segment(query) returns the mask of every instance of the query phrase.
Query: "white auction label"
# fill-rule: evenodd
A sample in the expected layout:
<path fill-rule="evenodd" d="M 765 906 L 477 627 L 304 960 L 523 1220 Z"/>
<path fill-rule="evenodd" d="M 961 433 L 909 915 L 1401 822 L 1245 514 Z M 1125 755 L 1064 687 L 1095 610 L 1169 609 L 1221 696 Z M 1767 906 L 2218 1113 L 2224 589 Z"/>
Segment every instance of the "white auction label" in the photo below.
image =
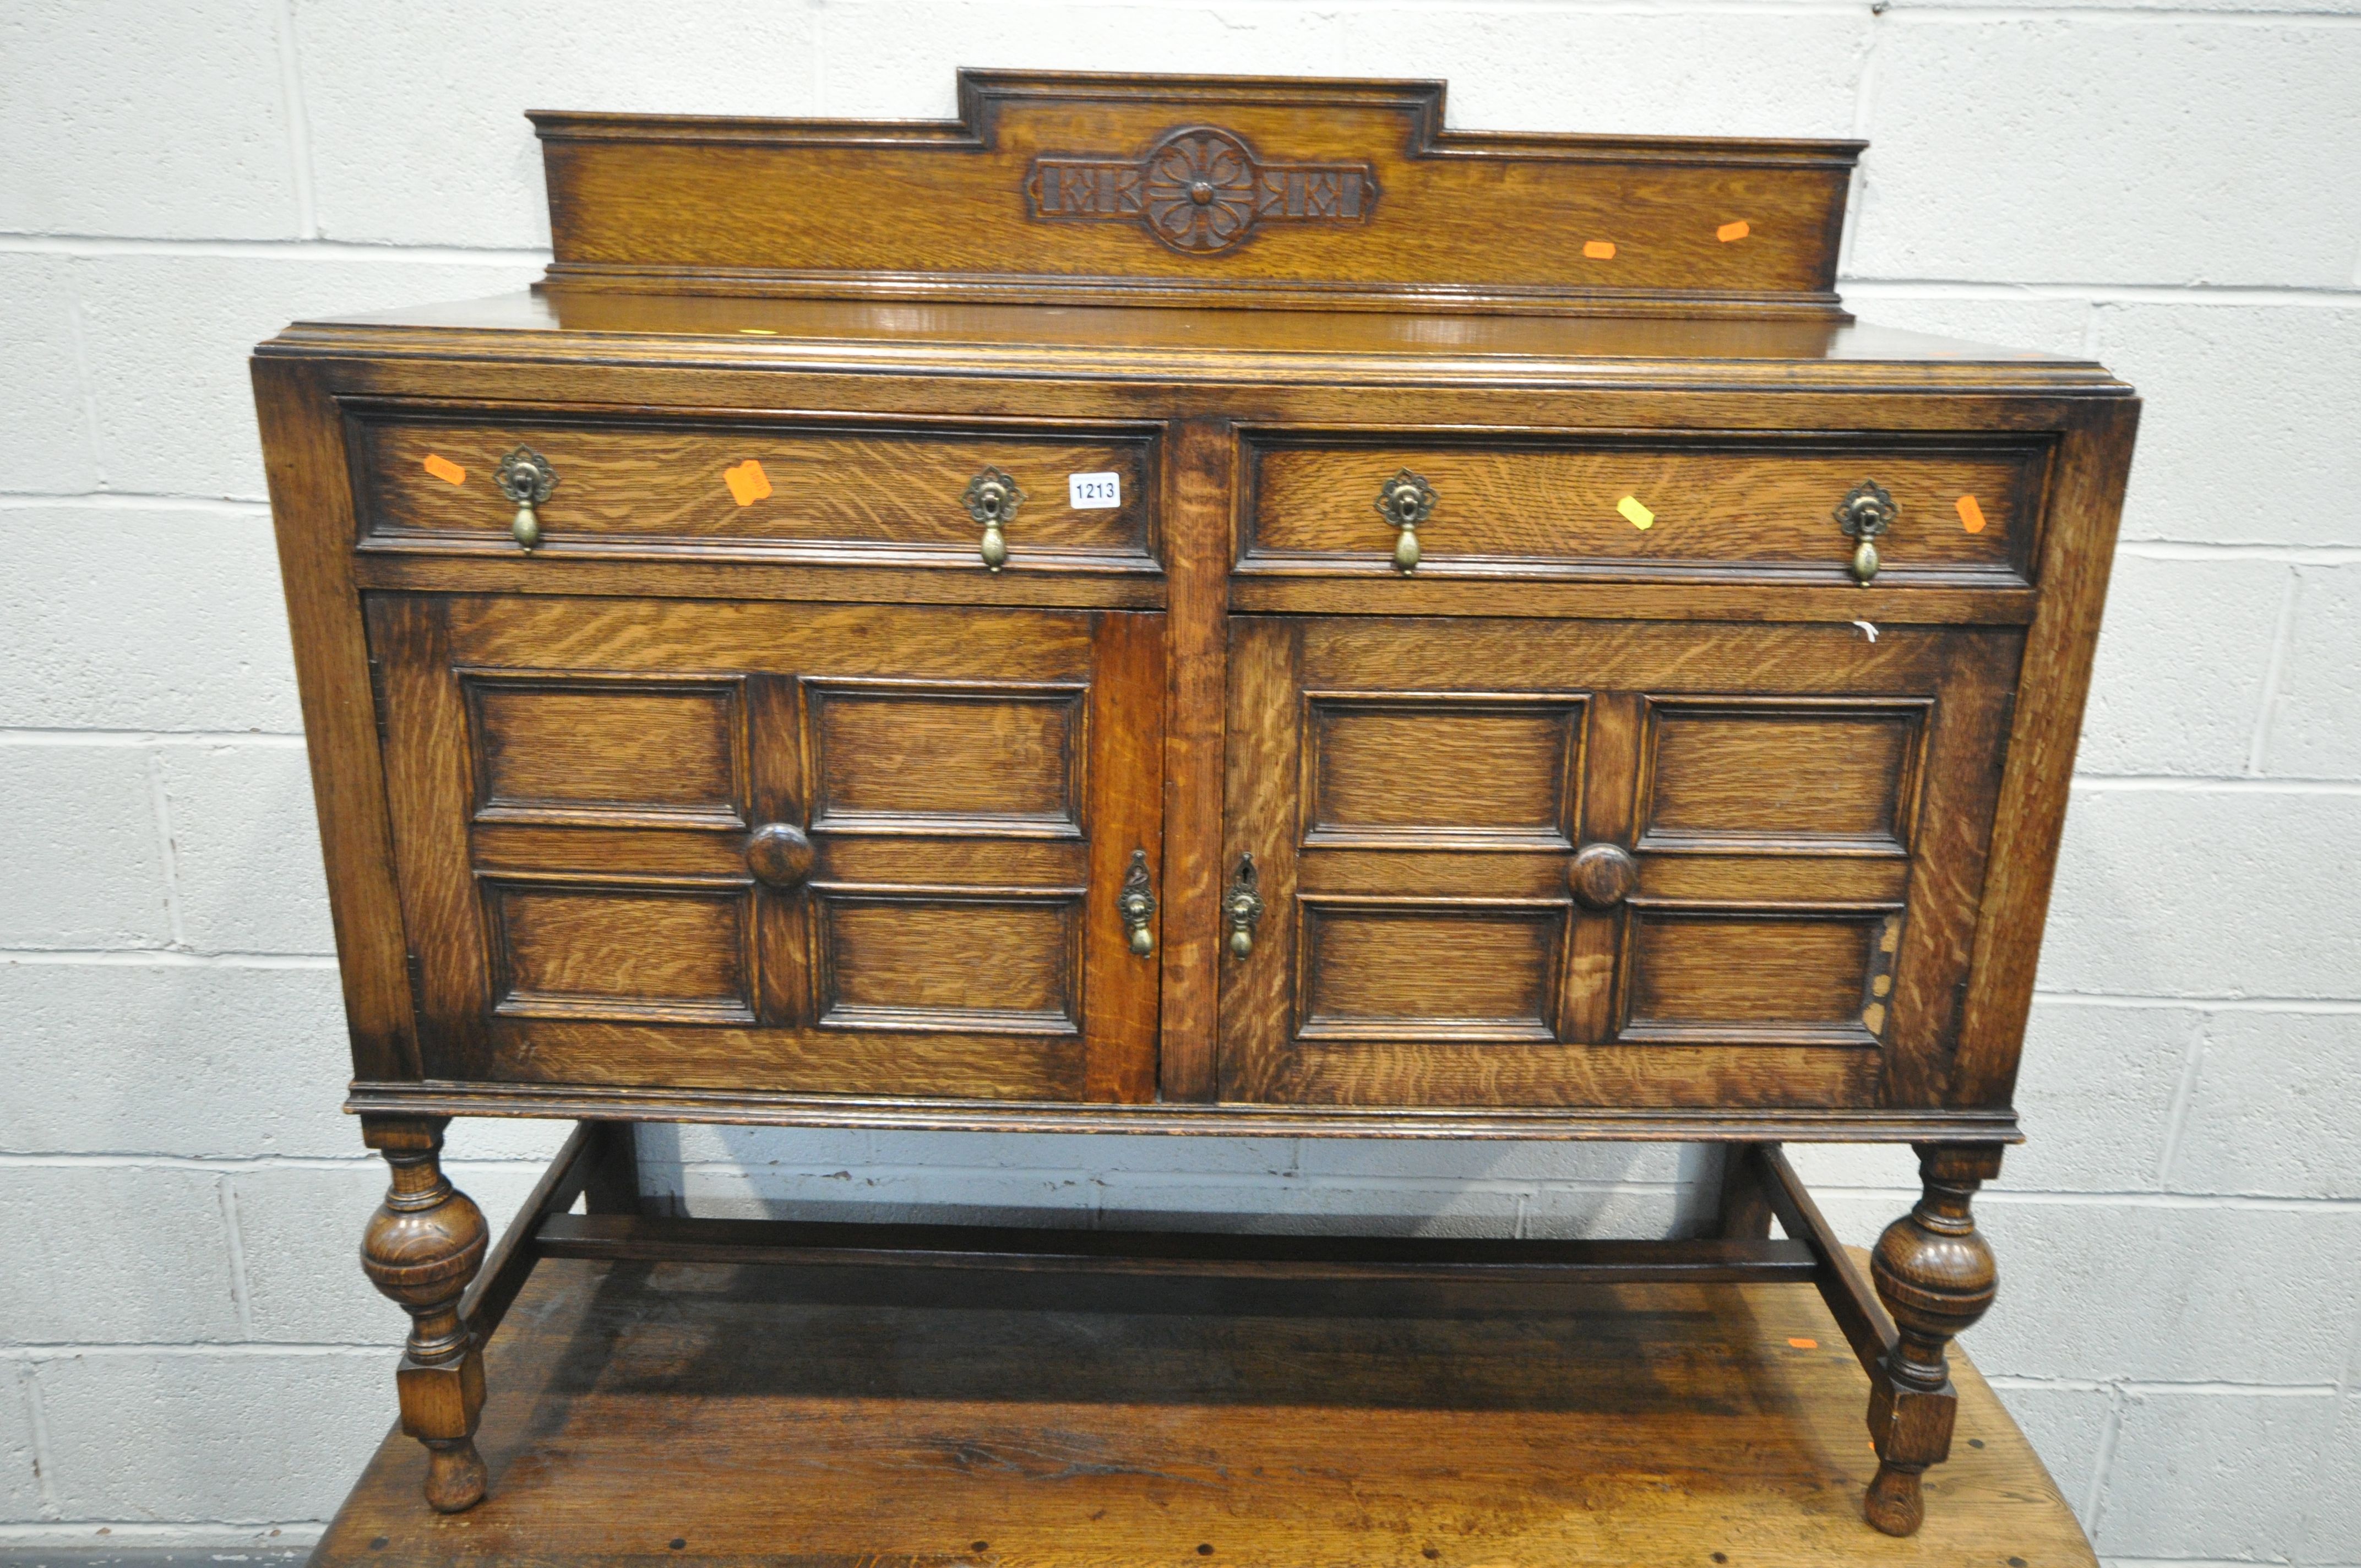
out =
<path fill-rule="evenodd" d="M 1079 510 L 1116 508 L 1121 505 L 1120 475 L 1114 472 L 1071 474 L 1069 477 L 1071 508 Z"/>

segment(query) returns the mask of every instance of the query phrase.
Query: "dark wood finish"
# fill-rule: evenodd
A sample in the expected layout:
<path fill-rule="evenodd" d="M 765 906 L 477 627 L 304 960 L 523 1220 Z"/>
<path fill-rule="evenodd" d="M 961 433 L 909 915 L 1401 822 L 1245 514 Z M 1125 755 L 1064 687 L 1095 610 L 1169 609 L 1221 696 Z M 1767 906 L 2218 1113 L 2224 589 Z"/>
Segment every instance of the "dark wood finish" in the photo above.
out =
<path fill-rule="evenodd" d="M 1343 1138 L 1555 1141 L 1753 1141 L 1766 1138 L 1908 1145 L 1938 1137 L 2022 1142 L 2016 1119 L 2008 1110 L 1848 1109 L 1823 1107 L 1355 1107 L 1163 1102 L 1139 1105 L 759 1091 L 477 1082 L 460 1085 L 423 1082 L 354 1086 L 346 1108 L 359 1113 L 536 1116 L 900 1131 L 1044 1133 L 1049 1132 Z"/>
<path fill-rule="evenodd" d="M 622 1261 L 675 1261 L 1156 1274 L 1194 1278 L 1338 1279 L 1523 1277 L 1544 1283 L 1812 1280 L 1819 1266 L 1806 1243 L 1779 1241 L 1533 1241 L 1120 1232 L 942 1225 L 901 1225 L 558 1214 L 543 1220 L 533 1236 L 537 1255 Z"/>
<path fill-rule="evenodd" d="M 356 528 L 336 419 L 319 368 L 297 363 L 256 359 L 253 377 L 315 799 L 338 805 L 318 814 L 355 1077 L 361 1080 L 415 1080 L 421 1072 L 412 978 L 397 898 L 371 662 L 347 546 Z"/>
<path fill-rule="evenodd" d="M 1207 1102 L 1216 1097 L 1219 966 L 1224 939 L 1217 901 L 1229 873 L 1223 855 L 1224 700 L 1228 636 L 1225 589 L 1234 544 L 1236 457 L 1234 433 L 1223 421 L 1191 420 L 1176 427 L 1166 512 L 1173 521 L 1170 552 L 1170 686 L 1165 788 L 1169 856 L 1164 893 L 1166 941 L 1160 1042 L 1162 1096 L 1172 1102 Z"/>
<path fill-rule="evenodd" d="M 587 1212 L 632 1215 L 642 1212 L 642 1190 L 635 1124 L 627 1121 L 591 1123 L 593 1136 L 583 1194 Z M 563 1203 L 553 1212 L 565 1211 Z"/>
<path fill-rule="evenodd" d="M 495 1321 L 552 1236 L 644 1235 L 631 1123 L 658 1119 L 840 1127 L 1389 1137 L 1693 1139 L 1734 1144 L 1711 1246 L 1809 1263 L 1850 1343 L 1877 1361 L 1881 1525 L 1901 1526 L 1954 1406 L 1938 1374 L 1974 1293 L 1929 1259 L 1969 1245 L 1962 1183 L 2017 1133 L 2011 1100 L 2137 403 L 2099 366 L 1852 325 L 1829 290 L 1854 144 L 1480 135 L 1445 131 L 1438 84 L 967 72 L 956 123 L 889 125 L 541 114 L 557 259 L 533 294 L 290 327 L 254 365 L 353 1046 L 352 1106 L 414 1181 L 447 1278 L 386 1275 L 434 1327 L 404 1385 L 447 1503 L 467 1495 L 471 1358 L 444 1320 Z M 569 1116 L 592 1123 L 462 1306 L 465 1200 L 434 1195 L 430 1130 L 450 1114 Z M 1880 1274 L 1894 1330 L 1774 1146 L 1805 1137 L 1916 1143 L 1947 1152 Z M 1855 586 L 1838 504 L 1872 481 L 1899 506 L 1871 584 Z M 522 446 L 555 477 L 522 532 L 494 474 Z M 1378 492 L 1406 472 L 1433 496 L 1411 559 Z M 1249 855 L 1263 907 L 1241 952 L 1222 901 Z M 969 487 L 994 474 L 1024 497 L 988 533 Z"/>
<path fill-rule="evenodd" d="M 1854 1501 L 1874 1465 L 1857 1420 L 1862 1376 L 1813 1292 L 1788 1284 L 1561 1286 L 1518 1281 L 1190 1280 L 1175 1277 L 559 1261 L 538 1273 L 489 1349 L 493 1391 L 478 1438 L 496 1484 L 483 1506 L 456 1520 L 418 1507 L 416 1446 L 390 1439 L 325 1532 L 314 1568 L 436 1568 L 462 1559 L 580 1565 L 625 1560 L 807 1565 L 917 1562 L 1142 1567 L 1181 1562 L 1422 1568 L 1541 1562 L 1577 1568 L 1692 1568 L 1713 1558 L 1767 1568 L 1877 1563 L 1971 1568 L 2005 1562 L 2091 1568 L 2092 1553 L 2042 1464 L 1971 1366 L 1955 1357 L 1960 1453 L 1927 1483 L 1938 1503 L 1916 1538 L 1896 1542 L 1862 1527 Z"/>
<path fill-rule="evenodd" d="M 550 187 L 556 285 L 645 286 L 653 280 L 751 291 L 1355 305 L 1413 299 L 1424 306 L 1496 309 L 1807 309 L 1828 316 L 1847 185 L 1861 143 L 1510 135 L 1446 130 L 1443 83 L 1161 77 L 962 71 L 958 121 L 866 123 L 533 112 Z M 1293 190 L 1273 166 L 1324 179 L 1327 198 Z M 1219 234 L 1202 222 L 1232 212 Z"/>
<path fill-rule="evenodd" d="M 1894 1349 L 1897 1332 L 1849 1252 L 1841 1244 L 1777 1146 L 1750 1146 L 1739 1165 L 1755 1178 L 1762 1199 L 1791 1237 L 1808 1245 L 1818 1263 L 1816 1281 L 1829 1310 L 1863 1367 L 1875 1376 L 1880 1360 Z"/>
<path fill-rule="evenodd" d="M 361 550 L 510 554 L 512 507 L 491 483 L 500 456 L 522 444 L 548 459 L 561 483 L 540 511 L 543 550 L 559 550 L 568 558 L 660 559 L 675 556 L 971 570 L 977 564 L 980 531 L 961 503 L 969 481 L 986 467 L 1007 471 L 1026 497 L 1005 529 L 1013 570 L 1155 573 L 1156 438 L 1153 430 L 933 427 L 916 420 L 878 426 L 692 416 L 594 418 L 558 411 L 526 416 L 508 409 L 362 406 L 351 417 L 357 476 L 364 499 Z M 1065 478 L 1075 472 L 1116 474 L 1121 506 L 1071 508 Z M 759 469 L 759 496 L 742 483 L 746 463 Z"/>
<path fill-rule="evenodd" d="M 1711 1233 L 1724 1239 L 1760 1239 L 1769 1237 L 1773 1215 L 1761 1164 L 1755 1157 L 1758 1146 L 1735 1142 L 1721 1147 L 1717 1201 Z"/>
<path fill-rule="evenodd" d="M 432 1077 L 1142 1100 L 1154 1074 L 1153 967 L 1126 951 L 1113 894 L 1132 852 L 1159 846 L 1158 698 L 1164 682 L 1154 617 L 964 610 L 380 596 L 368 608 L 387 693 L 393 813 L 426 1014 L 440 1028 Z M 803 839 L 798 856 L 778 848 L 776 828 Z"/>
<path fill-rule="evenodd" d="M 1273 911 L 1251 957 L 1232 962 L 1223 1035 L 1225 1097 L 1341 1103 L 1866 1104 L 1895 1101 L 1890 1084 L 1930 1076 L 1951 1047 L 1994 787 L 2003 712 L 1990 698 L 2015 660 L 2015 634 L 1889 628 L 1875 643 L 1853 628 L 1709 629 L 1634 624 L 1241 618 L 1233 621 L 1228 861 L 1253 854 Z M 1636 892 L 1595 903 L 1576 897 L 1576 846 L 1615 846 L 1636 862 Z"/>
<path fill-rule="evenodd" d="M 612 1202 L 613 1171 L 601 1168 L 613 1159 L 617 1129 L 628 1133 L 631 1124 L 578 1123 L 496 1243 L 489 1249 L 482 1267 L 460 1301 L 458 1311 L 479 1346 L 490 1338 L 539 1261 L 545 1255 L 539 1245 L 539 1229 L 551 1216 L 566 1212 L 577 1200 L 604 1186 L 606 1201 Z"/>
<path fill-rule="evenodd" d="M 364 1139 L 385 1157 L 392 1175 L 386 1199 L 368 1223 L 361 1249 L 362 1267 L 374 1286 L 410 1314 L 413 1321 L 397 1373 L 401 1430 L 427 1449 L 426 1501 L 439 1512 L 461 1512 L 482 1499 L 488 1473 L 473 1441 L 485 1396 L 481 1342 L 473 1331 L 462 1302 L 486 1255 L 489 1232 L 480 1210 L 445 1178 L 438 1162 L 446 1122 L 441 1119 L 368 1118 L 364 1121 Z M 505 1266 L 496 1288 L 513 1293 Z"/>
<path fill-rule="evenodd" d="M 1979 1320 L 1995 1298 L 1998 1276 L 1991 1248 L 1973 1226 L 1970 1202 L 1977 1186 L 1999 1174 L 2003 1151 L 1996 1146 L 1920 1145 L 1919 1157 L 1924 1196 L 1909 1213 L 1885 1229 L 1871 1256 L 1876 1294 L 1891 1314 L 1897 1332 L 1873 1370 L 1868 1426 L 1881 1463 L 1866 1496 L 1865 1515 L 1873 1526 L 1890 1535 L 1911 1535 L 1924 1521 L 1922 1478 L 1928 1466 L 1948 1459 L 1956 1421 L 1958 1397 L 1945 1354 L 1951 1339 Z"/>
<path fill-rule="evenodd" d="M 1971 444 L 1888 438 L 1841 443 L 1806 437 L 1750 442 L 1604 436 L 1544 444 L 1308 436 L 1271 433 L 1250 443 L 1251 527 L 1239 572 L 1253 575 L 1390 571 L 1395 535 L 1372 505 L 1382 481 L 1405 467 L 1427 479 L 1438 499 L 1419 531 L 1422 576 L 1663 578 L 1675 576 L 1853 586 L 1846 569 L 1854 547 L 1831 515 L 1849 489 L 1868 477 L 1893 492 L 1900 516 L 1879 543 L 1880 582 L 1890 587 L 2023 587 L 2031 564 L 2029 540 L 2046 475 L 2048 443 L 2017 441 Z M 1962 497 L 1978 501 L 1972 532 L 1958 509 Z"/>

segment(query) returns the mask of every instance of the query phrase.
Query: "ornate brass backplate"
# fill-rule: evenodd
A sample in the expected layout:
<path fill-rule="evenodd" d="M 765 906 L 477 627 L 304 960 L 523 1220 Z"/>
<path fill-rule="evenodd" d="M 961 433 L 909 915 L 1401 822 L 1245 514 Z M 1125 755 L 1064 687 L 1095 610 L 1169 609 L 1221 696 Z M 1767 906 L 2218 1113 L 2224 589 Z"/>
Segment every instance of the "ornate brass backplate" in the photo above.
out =
<path fill-rule="evenodd" d="M 1128 945 L 1133 952 L 1145 957 L 1154 950 L 1154 938 L 1151 925 L 1157 907 L 1146 850 L 1136 849 L 1130 863 L 1127 875 L 1117 900 L 1117 910 L 1128 934 Z"/>
<path fill-rule="evenodd" d="M 1881 568 L 1874 540 L 1890 529 L 1899 513 L 1890 493 L 1872 480 L 1865 480 L 1848 494 L 1833 513 L 1843 534 L 1860 541 L 1848 568 L 1859 585 L 1866 587 Z"/>
<path fill-rule="evenodd" d="M 1243 855 L 1236 872 L 1223 898 L 1224 917 L 1229 929 L 1228 945 L 1233 956 L 1243 959 L 1250 955 L 1254 946 L 1255 931 L 1266 905 L 1258 892 L 1258 874 L 1251 853 Z"/>

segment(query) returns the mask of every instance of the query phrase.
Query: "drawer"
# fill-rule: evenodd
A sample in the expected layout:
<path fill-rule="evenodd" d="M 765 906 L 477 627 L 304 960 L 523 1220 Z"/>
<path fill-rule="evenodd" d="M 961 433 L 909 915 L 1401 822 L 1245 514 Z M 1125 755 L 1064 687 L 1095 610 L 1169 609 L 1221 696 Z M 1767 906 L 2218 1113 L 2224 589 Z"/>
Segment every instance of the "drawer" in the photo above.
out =
<path fill-rule="evenodd" d="M 1432 510 L 1415 530 L 1419 575 L 1519 577 L 1712 577 L 1849 585 L 1856 545 L 1834 515 L 1857 487 L 1872 483 L 1892 499 L 1892 522 L 1876 543 L 1878 585 L 2020 587 L 2028 584 L 2048 455 L 2047 441 L 1958 437 L 1590 437 L 1515 443 L 1282 435 L 1249 441 L 1243 573 L 1394 573 L 1399 531 L 1380 507 L 1381 494 L 1399 474 L 1414 475 L 1432 495 Z"/>
<path fill-rule="evenodd" d="M 1012 478 L 1021 498 L 1002 529 L 1010 569 L 1154 573 L 1156 436 L 1153 427 L 996 427 L 597 418 L 360 410 L 349 426 L 363 550 L 519 551 L 510 531 L 517 508 L 497 481 L 503 457 L 522 446 L 543 458 L 556 482 L 537 509 L 540 554 L 683 558 L 741 556 L 807 564 L 920 566 L 982 572 L 984 530 L 967 501 L 972 482 L 991 469 Z"/>

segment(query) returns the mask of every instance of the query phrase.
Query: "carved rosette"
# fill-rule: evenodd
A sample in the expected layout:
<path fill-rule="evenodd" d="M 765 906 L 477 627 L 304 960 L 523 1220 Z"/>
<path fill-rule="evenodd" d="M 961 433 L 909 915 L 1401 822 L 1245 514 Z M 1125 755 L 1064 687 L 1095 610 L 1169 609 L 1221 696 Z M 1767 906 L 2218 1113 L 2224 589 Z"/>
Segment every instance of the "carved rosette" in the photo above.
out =
<path fill-rule="evenodd" d="M 1146 216 L 1159 236 L 1176 248 L 1199 251 L 1220 250 L 1242 238 L 1256 219 L 1253 162 L 1242 144 L 1224 133 L 1210 130 L 1184 134 L 1167 142 L 1152 158 L 1146 174 Z"/>
<path fill-rule="evenodd" d="M 1243 242 L 1265 224 L 1311 222 L 1363 223 L 1374 211 L 1378 190 L 1371 170 L 1364 163 L 1273 163 L 1262 161 L 1241 137 L 1215 126 L 1188 126 L 1170 131 L 1136 160 L 1048 154 L 1033 159 L 1025 185 L 1036 219 L 1137 222 L 1173 250 L 1200 255 L 1221 252 Z"/>

